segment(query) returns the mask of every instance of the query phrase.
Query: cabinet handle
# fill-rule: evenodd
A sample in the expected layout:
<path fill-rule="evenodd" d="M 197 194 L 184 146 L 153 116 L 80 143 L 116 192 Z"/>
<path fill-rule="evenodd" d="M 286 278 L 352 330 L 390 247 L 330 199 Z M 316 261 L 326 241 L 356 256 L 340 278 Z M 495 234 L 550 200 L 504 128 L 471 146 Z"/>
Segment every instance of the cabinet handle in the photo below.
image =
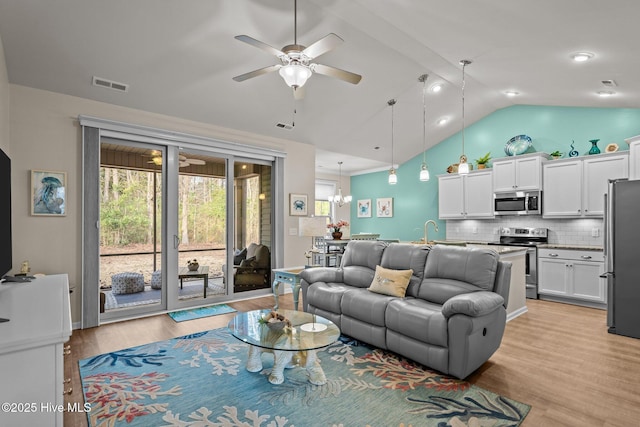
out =
<path fill-rule="evenodd" d="M 577 212 L 580 213 L 581 213 L 581 209 L 578 209 Z"/>
<path fill-rule="evenodd" d="M 63 356 L 67 356 L 71 354 L 71 350 L 69 349 L 65 349 L 63 352 Z"/>
<path fill-rule="evenodd" d="M 67 384 L 71 383 L 71 378 L 66 378 L 65 380 L 64 378 L 63 384 Z"/>
<path fill-rule="evenodd" d="M 587 255 L 582 255 L 581 258 L 584 259 L 592 259 L 592 257 Z"/>
<path fill-rule="evenodd" d="M 558 254 L 554 253 L 550 253 L 549 256 L 552 257 L 558 257 Z"/>
<path fill-rule="evenodd" d="M 64 390 L 63 393 L 63 395 L 68 395 L 72 394 L 73 390 L 73 389 L 74 388 L 70 387 L 69 388 Z"/>
<path fill-rule="evenodd" d="M 65 347 L 63 347 L 65 351 L 69 350 L 71 349 L 71 345 L 69 344 L 65 345 L 63 346 Z"/>

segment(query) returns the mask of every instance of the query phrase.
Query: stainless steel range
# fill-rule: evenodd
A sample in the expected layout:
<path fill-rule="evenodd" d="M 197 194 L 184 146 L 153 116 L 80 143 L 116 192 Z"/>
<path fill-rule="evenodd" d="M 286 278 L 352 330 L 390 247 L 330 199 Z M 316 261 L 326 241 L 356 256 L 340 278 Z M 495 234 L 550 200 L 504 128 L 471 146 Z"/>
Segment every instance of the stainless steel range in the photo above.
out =
<path fill-rule="evenodd" d="M 525 255 L 526 295 L 527 298 L 538 299 L 537 268 L 537 246 L 548 242 L 548 228 L 500 228 L 500 238 L 499 242 L 492 242 L 488 244 L 492 245 L 513 246 L 527 247 L 526 257 Z"/>

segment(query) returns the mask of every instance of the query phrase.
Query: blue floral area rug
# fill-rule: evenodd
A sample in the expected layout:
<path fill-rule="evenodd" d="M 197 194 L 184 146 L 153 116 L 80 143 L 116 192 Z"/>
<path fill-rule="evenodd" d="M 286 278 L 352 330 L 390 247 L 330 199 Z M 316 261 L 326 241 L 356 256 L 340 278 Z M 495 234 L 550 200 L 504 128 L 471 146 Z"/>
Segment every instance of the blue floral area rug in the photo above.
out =
<path fill-rule="evenodd" d="M 178 311 L 172 312 L 167 314 L 175 321 L 179 322 L 201 318 L 206 317 L 234 312 L 237 311 L 229 306 L 225 304 L 219 304 L 217 305 L 197 308 Z"/>
<path fill-rule="evenodd" d="M 519 426 L 530 410 L 529 406 L 472 385 L 435 372 L 390 353 L 362 345 L 346 344 L 340 341 L 317 353 L 328 382 L 318 387 L 308 382 L 305 369 L 297 367 L 285 370 L 285 381 L 280 385 L 272 385 L 267 378 L 274 361 L 271 354 L 262 354 L 264 371 L 252 373 L 245 369 L 248 345 L 235 339 L 225 328 L 203 332 L 96 356 L 79 361 L 85 401 L 92 406 L 87 415 L 90 426 L 270 427 L 371 426 L 379 427 L 468 426 Z"/>

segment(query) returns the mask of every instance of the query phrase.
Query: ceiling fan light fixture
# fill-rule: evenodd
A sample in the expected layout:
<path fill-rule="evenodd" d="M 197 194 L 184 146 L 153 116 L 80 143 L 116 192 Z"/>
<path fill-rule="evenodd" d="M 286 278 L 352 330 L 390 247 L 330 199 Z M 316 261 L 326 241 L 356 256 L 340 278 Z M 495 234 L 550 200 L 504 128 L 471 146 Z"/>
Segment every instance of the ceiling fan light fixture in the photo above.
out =
<path fill-rule="evenodd" d="M 313 74 L 309 67 L 303 65 L 297 64 L 292 63 L 281 67 L 279 71 L 280 76 L 284 79 L 285 83 L 290 87 L 295 88 L 299 88 L 303 86 L 306 82 L 308 78 Z"/>
<path fill-rule="evenodd" d="M 573 54 L 572 53 L 571 58 L 576 62 L 584 62 L 589 60 L 593 58 L 595 54 L 588 52 L 577 52 Z"/>

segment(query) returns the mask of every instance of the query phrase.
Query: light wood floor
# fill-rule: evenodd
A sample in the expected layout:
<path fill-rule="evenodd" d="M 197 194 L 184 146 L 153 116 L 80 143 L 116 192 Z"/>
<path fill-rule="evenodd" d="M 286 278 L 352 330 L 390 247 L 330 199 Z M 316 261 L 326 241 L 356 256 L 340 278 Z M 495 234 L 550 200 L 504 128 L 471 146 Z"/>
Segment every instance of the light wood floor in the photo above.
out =
<path fill-rule="evenodd" d="M 606 311 L 550 302 L 527 300 L 529 312 L 508 323 L 502 345 L 489 361 L 467 379 L 471 382 L 489 390 L 531 405 L 532 409 L 522 426 L 526 427 L 551 426 L 640 426 L 640 340 L 608 334 L 606 330 Z M 224 327 L 234 314 L 228 314 L 179 323 L 164 315 L 106 325 L 91 329 L 74 331 L 70 341 L 72 354 L 65 361 L 66 377 L 72 377 L 73 392 L 65 399 L 70 402 L 83 402 L 77 360 L 111 351 L 166 339 L 198 331 Z M 265 297 L 228 304 L 241 311 L 273 307 L 273 297 Z M 66 413 L 64 419 L 66 427 L 87 426 L 85 414 Z M 280 297 L 280 308 L 293 309 L 291 293 Z"/>

